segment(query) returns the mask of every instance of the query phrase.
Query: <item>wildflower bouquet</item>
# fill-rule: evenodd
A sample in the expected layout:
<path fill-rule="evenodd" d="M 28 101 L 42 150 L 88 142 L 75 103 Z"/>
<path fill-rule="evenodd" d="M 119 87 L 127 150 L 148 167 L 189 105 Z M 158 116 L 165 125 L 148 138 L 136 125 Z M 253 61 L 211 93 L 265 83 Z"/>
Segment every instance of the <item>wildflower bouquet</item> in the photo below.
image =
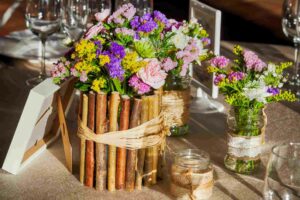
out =
<path fill-rule="evenodd" d="M 109 17 L 108 12 L 98 13 L 95 16 L 97 23 L 89 29 L 81 40 L 75 44 L 73 49 L 64 57 L 57 62 L 51 72 L 55 83 L 59 83 L 69 77 L 72 76 L 80 78 L 75 87 L 84 92 L 89 91 L 99 92 L 100 90 L 106 92 L 118 91 L 121 94 L 126 94 L 130 96 L 148 94 L 164 85 L 167 75 L 171 73 L 178 76 L 187 76 L 188 65 L 193 62 L 198 62 L 207 57 L 207 51 L 203 48 L 209 44 L 208 34 L 200 25 L 194 21 L 188 22 L 178 22 L 171 19 L 167 19 L 165 15 L 158 11 L 140 16 L 135 15 L 136 11 L 132 4 L 124 4 L 121 8 L 116 11 Z"/>
<path fill-rule="evenodd" d="M 265 124 L 263 113 L 263 109 L 267 103 L 282 101 L 296 101 L 295 95 L 288 91 L 284 91 L 282 88 L 286 78 L 283 74 L 284 69 L 288 68 L 292 63 L 287 62 L 278 64 L 271 63 L 267 64 L 260 59 L 254 52 L 242 49 L 240 46 L 236 46 L 233 51 L 237 58 L 230 64 L 230 60 L 223 56 L 219 56 L 211 59 L 208 71 L 211 73 L 215 72 L 216 76 L 213 83 L 218 86 L 220 90 L 225 96 L 225 101 L 232 106 L 231 112 L 228 119 L 229 131 L 229 152 L 225 160 L 225 165 L 230 169 L 242 173 L 252 173 L 258 166 L 259 162 L 260 146 L 263 139 L 261 134 L 263 133 Z M 249 150 L 243 151 L 244 147 Z"/>

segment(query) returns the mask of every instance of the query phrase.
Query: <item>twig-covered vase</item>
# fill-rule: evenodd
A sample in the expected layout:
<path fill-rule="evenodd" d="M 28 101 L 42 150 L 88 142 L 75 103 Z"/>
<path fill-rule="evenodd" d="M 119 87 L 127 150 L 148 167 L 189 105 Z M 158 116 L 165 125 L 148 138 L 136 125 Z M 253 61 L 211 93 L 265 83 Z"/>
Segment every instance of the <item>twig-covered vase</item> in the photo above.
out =
<path fill-rule="evenodd" d="M 183 77 L 174 75 L 170 73 L 167 78 L 164 86 L 164 90 L 162 98 L 162 107 L 164 114 L 165 124 L 169 130 L 169 136 L 180 136 L 184 135 L 188 133 L 189 127 L 187 123 L 189 118 L 189 113 L 190 91 L 190 78 L 188 75 Z"/>
<path fill-rule="evenodd" d="M 256 171 L 260 164 L 261 147 L 264 141 L 264 135 L 266 123 L 266 117 L 263 108 L 236 107 L 235 107 L 233 106 L 229 112 L 227 121 L 228 123 L 228 151 L 224 161 L 227 168 L 235 172 L 245 174 L 250 174 Z"/>

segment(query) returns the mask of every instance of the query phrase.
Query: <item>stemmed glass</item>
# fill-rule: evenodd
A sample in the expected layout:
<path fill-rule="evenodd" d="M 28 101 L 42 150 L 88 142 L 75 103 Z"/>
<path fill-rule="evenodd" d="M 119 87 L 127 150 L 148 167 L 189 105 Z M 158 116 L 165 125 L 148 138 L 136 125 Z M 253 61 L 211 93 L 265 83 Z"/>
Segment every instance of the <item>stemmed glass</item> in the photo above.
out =
<path fill-rule="evenodd" d="M 89 15 L 89 5 L 88 0 L 64 0 L 67 2 L 63 5 L 62 12 L 62 26 L 64 31 L 72 41 L 73 42 L 78 40 L 82 35 L 86 29 L 86 27 Z"/>
<path fill-rule="evenodd" d="M 47 76 L 46 71 L 45 59 L 46 41 L 48 36 L 58 31 L 59 31 L 61 22 L 60 0 L 27 0 L 26 10 L 25 17 L 27 27 L 36 35 L 40 38 L 42 45 L 42 53 L 41 66 L 41 70 L 38 76 L 30 79 L 26 81 L 26 84 L 30 86 L 34 86 L 38 84 L 44 80 Z"/>
<path fill-rule="evenodd" d="M 117 9 L 122 5 L 126 3 L 130 3 L 134 5 L 135 6 L 137 10 L 137 14 L 141 16 L 147 13 L 152 12 L 153 8 L 153 0 L 116 0 L 115 3 L 115 9 Z"/>
<path fill-rule="evenodd" d="M 288 82 L 291 87 L 295 87 L 297 95 L 298 96 L 300 96 L 299 86 L 300 86 L 299 72 L 300 56 L 300 4 L 300 0 L 285 0 L 283 4 L 282 15 L 282 26 L 284 34 L 293 42 L 295 47 L 294 60 L 294 71 L 291 75 Z"/>
<path fill-rule="evenodd" d="M 286 143 L 273 147 L 271 157 L 270 157 L 265 178 L 264 197 L 265 200 L 300 200 L 300 143 Z"/>
<path fill-rule="evenodd" d="M 90 0 L 89 4 L 90 8 L 90 16 L 93 21 L 94 19 L 94 15 L 99 12 L 103 12 L 105 10 L 109 10 L 109 13 L 111 13 L 112 5 L 111 0 Z"/>

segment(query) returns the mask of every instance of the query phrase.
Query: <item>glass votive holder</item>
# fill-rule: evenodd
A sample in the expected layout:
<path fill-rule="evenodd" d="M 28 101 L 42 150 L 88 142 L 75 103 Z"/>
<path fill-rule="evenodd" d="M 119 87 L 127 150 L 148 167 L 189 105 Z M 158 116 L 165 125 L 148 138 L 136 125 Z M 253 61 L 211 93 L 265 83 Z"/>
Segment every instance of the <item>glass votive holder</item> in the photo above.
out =
<path fill-rule="evenodd" d="M 208 199 L 212 194 L 213 187 L 214 183 L 213 176 L 213 168 L 210 162 L 210 157 L 208 153 L 204 151 L 197 149 L 187 149 L 181 151 L 176 154 L 175 159 L 172 165 L 171 170 L 171 194 L 177 198 L 177 199 L 184 200 L 194 199 L 198 200 L 203 199 Z"/>

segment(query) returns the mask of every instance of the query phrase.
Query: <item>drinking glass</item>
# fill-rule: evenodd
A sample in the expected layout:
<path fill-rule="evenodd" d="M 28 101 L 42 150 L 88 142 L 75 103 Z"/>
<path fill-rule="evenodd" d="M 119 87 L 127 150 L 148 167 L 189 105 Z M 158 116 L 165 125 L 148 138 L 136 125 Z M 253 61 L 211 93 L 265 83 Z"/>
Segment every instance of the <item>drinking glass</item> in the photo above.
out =
<path fill-rule="evenodd" d="M 115 10 L 119 8 L 121 6 L 126 3 L 130 3 L 134 5 L 135 6 L 137 10 L 137 14 L 141 16 L 145 14 L 153 11 L 153 0 L 116 0 L 115 3 Z"/>
<path fill-rule="evenodd" d="M 112 6 L 111 0 L 91 0 L 89 1 L 90 11 L 90 15 L 91 19 L 88 21 L 94 20 L 94 15 L 99 12 L 103 12 L 105 10 L 109 10 L 109 14 L 110 12 L 111 14 Z"/>
<path fill-rule="evenodd" d="M 290 86 L 296 90 L 297 96 L 300 96 L 299 86 L 300 86 L 299 72 L 300 56 L 300 28 L 299 24 L 300 20 L 300 0 L 285 0 L 283 4 L 282 15 L 282 25 L 283 31 L 286 37 L 287 37 L 293 42 L 295 47 L 294 56 L 294 70 L 290 77 L 288 82 Z"/>
<path fill-rule="evenodd" d="M 59 31 L 61 22 L 60 0 L 27 0 L 25 15 L 26 24 L 29 29 L 36 35 L 40 38 L 42 45 L 42 53 L 41 66 L 41 70 L 38 76 L 30 79 L 26 81 L 26 84 L 30 86 L 34 86 L 38 84 L 44 80 L 47 76 L 46 71 L 45 61 L 45 57 L 46 41 L 48 36 L 58 31 Z"/>
<path fill-rule="evenodd" d="M 73 42 L 78 40 L 83 34 L 86 29 L 86 27 L 89 15 L 89 5 L 88 0 L 65 0 L 66 2 L 62 9 L 62 26 L 64 31 L 68 36 L 71 40 Z"/>
<path fill-rule="evenodd" d="M 272 153 L 268 163 L 267 170 L 265 178 L 264 197 L 267 200 L 300 200 L 300 143 L 285 143 L 280 145 L 279 145 L 272 148 Z"/>

